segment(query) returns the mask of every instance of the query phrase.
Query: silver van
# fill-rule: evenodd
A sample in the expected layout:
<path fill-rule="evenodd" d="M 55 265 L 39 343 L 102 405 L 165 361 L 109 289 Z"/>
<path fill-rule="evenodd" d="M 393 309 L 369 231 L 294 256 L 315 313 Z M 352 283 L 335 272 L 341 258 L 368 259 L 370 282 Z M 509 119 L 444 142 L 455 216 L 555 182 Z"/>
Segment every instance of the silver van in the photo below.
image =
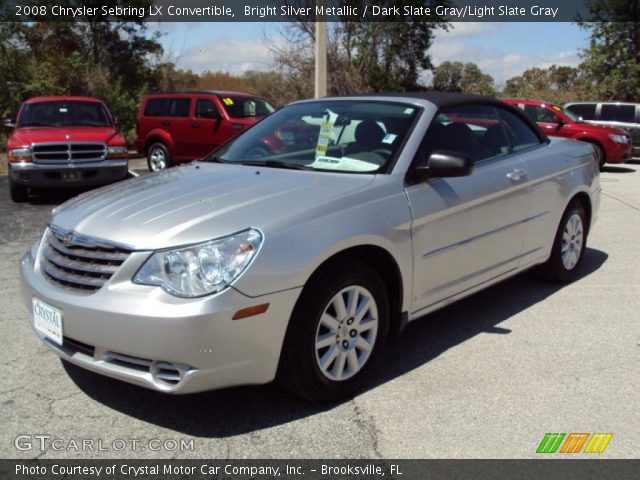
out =
<path fill-rule="evenodd" d="M 640 103 L 610 102 L 572 102 L 564 105 L 564 107 L 584 120 L 595 124 L 613 126 L 622 128 L 626 130 L 631 134 L 633 146 L 633 154 L 635 157 L 640 156 Z"/>

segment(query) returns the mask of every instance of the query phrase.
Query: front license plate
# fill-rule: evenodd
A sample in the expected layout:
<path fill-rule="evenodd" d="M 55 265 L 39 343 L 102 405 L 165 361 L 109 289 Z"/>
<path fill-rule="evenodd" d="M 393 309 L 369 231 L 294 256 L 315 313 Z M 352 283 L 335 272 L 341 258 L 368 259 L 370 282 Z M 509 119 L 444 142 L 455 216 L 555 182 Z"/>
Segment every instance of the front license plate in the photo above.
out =
<path fill-rule="evenodd" d="M 77 181 L 82 179 L 82 172 L 78 171 L 69 171 L 65 172 L 61 172 L 61 180 L 64 181 Z"/>
<path fill-rule="evenodd" d="M 35 298 L 32 298 L 34 325 L 35 329 L 42 333 L 47 337 L 59 345 L 63 345 L 62 311 L 59 310 Z"/>

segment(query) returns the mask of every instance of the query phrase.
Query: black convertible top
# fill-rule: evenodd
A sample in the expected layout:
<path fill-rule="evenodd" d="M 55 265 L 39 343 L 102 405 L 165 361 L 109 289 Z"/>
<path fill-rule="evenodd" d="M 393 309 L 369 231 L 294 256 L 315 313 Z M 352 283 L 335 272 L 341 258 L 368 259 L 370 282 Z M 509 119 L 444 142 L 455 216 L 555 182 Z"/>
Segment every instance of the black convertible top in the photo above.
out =
<path fill-rule="evenodd" d="M 369 93 L 361 94 L 363 96 L 397 97 L 406 98 L 411 98 L 429 101 L 439 108 L 468 104 L 483 104 L 504 106 L 506 104 L 493 97 L 489 96 L 461 93 L 433 91 L 425 91 L 421 92 L 391 92 Z"/>
<path fill-rule="evenodd" d="M 390 92 L 368 93 L 355 96 L 390 97 L 395 97 L 407 99 L 416 99 L 429 101 L 439 109 L 465 105 L 484 105 L 495 106 L 509 111 L 526 123 L 537 133 L 541 141 L 545 142 L 549 142 L 548 138 L 528 116 L 520 109 L 501 101 L 495 97 L 480 95 L 460 93 L 433 91 L 423 91 L 421 92 Z"/>

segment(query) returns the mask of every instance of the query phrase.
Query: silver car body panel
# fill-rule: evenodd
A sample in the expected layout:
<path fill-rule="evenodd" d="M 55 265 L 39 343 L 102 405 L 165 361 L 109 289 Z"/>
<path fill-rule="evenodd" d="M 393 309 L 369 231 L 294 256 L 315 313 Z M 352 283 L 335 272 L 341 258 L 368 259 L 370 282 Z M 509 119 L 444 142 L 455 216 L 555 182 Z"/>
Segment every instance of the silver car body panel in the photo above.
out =
<path fill-rule="evenodd" d="M 478 163 L 470 176 L 434 179 L 408 186 L 404 179 L 437 108 L 426 100 L 392 97 L 351 97 L 406 103 L 423 109 L 390 174 L 356 174 L 287 170 L 214 163 L 196 163 L 128 180 L 75 198 L 55 210 L 51 222 L 57 229 L 130 247 L 133 252 L 101 289 L 88 295 L 54 285 L 40 273 L 37 242 L 22 260 L 23 296 L 29 310 L 33 296 L 62 311 L 65 336 L 93 348 L 88 354 L 42 340 L 62 357 L 90 369 L 143 386 L 173 393 L 185 393 L 240 384 L 265 383 L 274 379 L 290 314 L 308 278 L 329 258 L 352 247 L 375 246 L 387 252 L 399 267 L 402 285 L 401 309 L 411 320 L 548 259 L 558 223 L 571 198 L 580 193 L 590 197 L 592 225 L 595 220 L 600 196 L 599 174 L 590 145 L 561 138 L 524 151 Z M 261 230 L 265 242 L 249 268 L 229 288 L 217 294 L 195 299 L 177 298 L 156 287 L 133 284 L 133 276 L 153 251 L 206 241 L 251 227 Z M 267 313 L 240 320 L 231 319 L 236 310 L 268 302 Z M 168 384 L 154 374 L 165 363 L 174 366 L 180 381 Z M 121 362 L 130 356 L 142 365 L 136 372 Z"/>

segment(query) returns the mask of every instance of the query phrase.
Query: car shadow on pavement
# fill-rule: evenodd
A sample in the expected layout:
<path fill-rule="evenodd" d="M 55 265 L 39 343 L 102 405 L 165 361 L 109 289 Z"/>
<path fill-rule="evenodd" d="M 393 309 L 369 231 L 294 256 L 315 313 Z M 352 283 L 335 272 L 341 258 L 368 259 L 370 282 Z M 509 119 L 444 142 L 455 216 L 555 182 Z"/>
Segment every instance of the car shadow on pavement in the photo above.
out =
<path fill-rule="evenodd" d="M 602 172 L 611 173 L 636 173 L 636 170 L 629 168 L 617 166 L 604 165 L 606 166 L 602 167 Z"/>
<path fill-rule="evenodd" d="M 239 387 L 210 392 L 179 396 L 166 395 L 105 377 L 63 361 L 64 368 L 74 383 L 90 397 L 108 407 L 141 420 L 188 435 L 207 438 L 229 437 L 287 423 L 335 408 L 336 404 L 330 405 L 310 404 L 287 393 L 276 385 Z M 391 340 L 378 367 L 365 389 L 370 390 L 425 364 L 450 349 L 482 333 L 509 334 L 511 330 L 500 327 L 501 323 L 562 289 L 563 285 L 546 283 L 538 279 L 533 272 L 527 272 L 498 284 L 409 324 L 403 334 Z M 599 269 L 609 257 L 605 252 L 587 248 L 578 281 Z"/>

